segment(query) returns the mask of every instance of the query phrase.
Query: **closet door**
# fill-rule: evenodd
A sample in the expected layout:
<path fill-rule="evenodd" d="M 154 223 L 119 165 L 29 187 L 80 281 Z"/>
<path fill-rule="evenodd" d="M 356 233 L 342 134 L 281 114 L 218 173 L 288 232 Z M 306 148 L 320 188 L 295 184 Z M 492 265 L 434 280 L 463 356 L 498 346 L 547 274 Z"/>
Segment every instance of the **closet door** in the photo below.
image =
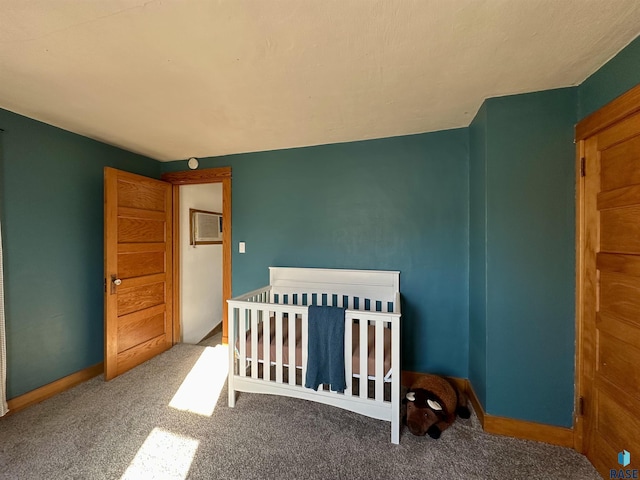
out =
<path fill-rule="evenodd" d="M 579 356 L 578 360 L 580 392 L 578 421 L 583 423 L 577 431 L 583 435 L 582 449 L 603 476 L 608 478 L 611 469 L 636 469 L 640 451 L 640 417 L 640 306 L 640 112 L 633 113 L 604 126 L 586 137 L 579 146 L 582 150 L 583 172 L 579 210 L 582 214 L 582 222 L 579 264 L 583 272 L 579 278 L 580 296 L 579 309 Z M 625 451 L 631 452 L 632 465 L 624 465 Z"/>
<path fill-rule="evenodd" d="M 105 210 L 104 214 L 105 232 L 105 379 L 109 380 L 134 367 L 171 347 L 173 342 L 172 301 L 172 184 L 105 167 Z"/>

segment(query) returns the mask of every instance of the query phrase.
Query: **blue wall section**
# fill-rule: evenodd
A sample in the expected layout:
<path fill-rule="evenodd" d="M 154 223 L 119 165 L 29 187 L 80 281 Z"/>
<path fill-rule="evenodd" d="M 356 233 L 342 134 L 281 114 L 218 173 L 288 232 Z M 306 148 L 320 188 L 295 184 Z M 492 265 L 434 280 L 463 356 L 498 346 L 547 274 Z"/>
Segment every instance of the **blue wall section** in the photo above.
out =
<path fill-rule="evenodd" d="M 231 165 L 233 178 L 233 293 L 240 294 L 268 283 L 268 265 L 400 270 L 403 301 L 403 369 L 418 371 L 433 371 L 467 378 L 468 354 L 468 140 L 466 128 L 434 133 L 368 141 L 202 159 L 201 168 Z M 163 164 L 164 171 L 187 169 L 185 161 Z M 237 241 L 246 241 L 247 254 L 237 253 Z"/>
<path fill-rule="evenodd" d="M 110 166 L 154 177 L 159 177 L 160 163 L 0 109 L 0 128 L 6 130 L 3 134 L 4 171 L 2 177 L 2 229 L 4 240 L 8 397 L 12 398 L 99 362 L 103 360 L 103 166 Z"/>
<path fill-rule="evenodd" d="M 573 128 L 576 118 L 576 87 L 486 100 L 488 133 L 486 160 L 487 228 L 486 232 L 487 304 L 487 387 L 486 410 L 490 414 L 564 426 L 572 425 L 574 364 L 575 220 L 574 200 L 575 192 Z"/>
<path fill-rule="evenodd" d="M 470 264 L 469 281 L 469 379 L 482 405 L 486 405 L 487 370 L 486 333 L 486 306 L 486 236 L 487 232 L 486 223 L 487 196 L 486 183 L 487 153 L 487 106 L 483 104 L 469 127 L 470 149 L 470 203 L 469 260 Z"/>
<path fill-rule="evenodd" d="M 638 37 L 603 66 L 583 82 L 579 87 L 578 119 L 581 119 L 592 113 L 623 93 L 640 83 L 640 37 Z"/>

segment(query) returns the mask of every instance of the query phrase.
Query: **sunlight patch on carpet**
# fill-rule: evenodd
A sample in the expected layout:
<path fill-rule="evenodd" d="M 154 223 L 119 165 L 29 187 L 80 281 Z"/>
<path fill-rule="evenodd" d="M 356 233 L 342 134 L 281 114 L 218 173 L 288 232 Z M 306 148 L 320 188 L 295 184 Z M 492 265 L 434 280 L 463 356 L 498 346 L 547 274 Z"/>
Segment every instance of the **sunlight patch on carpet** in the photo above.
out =
<path fill-rule="evenodd" d="M 186 479 L 199 444 L 199 441 L 190 437 L 176 434 L 161 428 L 156 427 L 151 432 L 139 450 L 120 480 L 159 479 Z"/>
<path fill-rule="evenodd" d="M 226 345 L 218 345 L 214 347 L 206 347 L 196 363 L 184 380 L 169 404 L 174 409 L 211 417 L 228 374 L 228 351 Z"/>

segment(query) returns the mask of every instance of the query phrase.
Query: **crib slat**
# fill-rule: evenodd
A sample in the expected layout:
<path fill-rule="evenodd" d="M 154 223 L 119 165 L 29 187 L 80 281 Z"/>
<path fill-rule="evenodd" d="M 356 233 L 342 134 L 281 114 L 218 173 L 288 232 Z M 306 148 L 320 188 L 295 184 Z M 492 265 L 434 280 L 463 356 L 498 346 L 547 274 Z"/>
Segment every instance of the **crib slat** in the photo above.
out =
<path fill-rule="evenodd" d="M 238 327 L 239 332 L 238 336 L 239 342 L 239 372 L 240 376 L 245 377 L 246 375 L 246 345 L 248 313 L 250 310 L 244 309 L 239 312 Z"/>
<path fill-rule="evenodd" d="M 288 367 L 289 385 L 296 385 L 296 373 L 295 344 L 296 340 L 295 317 L 295 313 L 288 312 L 288 340 L 289 354 Z"/>
<path fill-rule="evenodd" d="M 270 379 L 270 338 L 271 320 L 269 315 L 269 311 L 262 310 L 263 336 L 263 376 L 264 380 L 269 381 Z"/>
<path fill-rule="evenodd" d="M 375 401 L 382 402 L 384 398 L 384 380 L 383 378 L 384 374 L 383 370 L 384 352 L 384 338 L 383 321 L 376 321 L 375 324 Z"/>
<path fill-rule="evenodd" d="M 368 321 L 360 317 L 360 345 L 359 372 L 360 376 L 359 393 L 360 398 L 367 398 L 368 394 L 368 367 L 367 363 L 368 357 Z"/>
<path fill-rule="evenodd" d="M 350 397 L 352 394 L 352 388 L 353 380 L 352 371 L 353 353 L 352 330 L 353 319 L 347 314 L 345 317 L 345 338 L 344 342 L 345 350 L 345 372 L 346 388 L 344 394 Z"/>
<path fill-rule="evenodd" d="M 324 296 L 327 295 L 327 305 L 331 304 L 330 303 L 329 296 L 321 291 L 317 293 L 317 305 L 320 306 L 325 305 L 323 299 L 324 301 Z M 325 384 L 319 384 L 318 388 L 315 390 L 320 391 L 324 391 L 325 389 Z M 330 390 L 330 386 L 328 384 L 326 389 Z"/>
<path fill-rule="evenodd" d="M 259 356 L 258 351 L 258 311 L 256 307 L 251 310 L 251 378 L 258 378 L 258 360 Z"/>
<path fill-rule="evenodd" d="M 282 326 L 283 318 L 283 312 L 276 312 L 275 316 L 276 326 L 276 382 L 281 384 L 283 381 L 283 330 Z"/>
<path fill-rule="evenodd" d="M 301 324 L 302 326 L 301 347 L 302 359 L 301 357 L 302 365 L 302 385 L 304 385 L 306 380 L 307 365 L 308 357 L 308 314 L 303 312 L 302 316 L 302 320 Z"/>

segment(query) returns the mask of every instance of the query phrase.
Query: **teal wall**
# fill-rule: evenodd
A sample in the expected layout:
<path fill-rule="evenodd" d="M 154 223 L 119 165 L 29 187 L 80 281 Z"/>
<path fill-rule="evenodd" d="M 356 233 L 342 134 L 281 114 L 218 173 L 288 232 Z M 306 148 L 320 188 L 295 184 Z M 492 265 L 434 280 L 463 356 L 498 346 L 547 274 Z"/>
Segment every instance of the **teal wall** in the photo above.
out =
<path fill-rule="evenodd" d="M 469 379 L 488 414 L 564 426 L 572 425 L 575 327 L 574 299 L 575 283 L 574 157 L 573 128 L 576 120 L 577 88 L 568 88 L 527 94 L 486 99 L 470 126 L 470 218 Z"/>
<path fill-rule="evenodd" d="M 467 378 L 468 354 L 468 140 L 466 128 L 441 132 L 368 141 L 201 159 L 201 168 L 230 165 L 232 169 L 233 241 L 233 293 L 238 294 L 268 284 L 268 266 L 287 266 L 399 270 L 403 306 L 403 369 L 418 371 L 433 371 Z M 185 170 L 185 161 L 163 164 L 163 171 Z M 237 241 L 246 241 L 247 254 L 238 254 Z"/>
<path fill-rule="evenodd" d="M 4 254 L 7 349 L 7 378 L 8 398 L 12 398 L 102 361 L 103 357 L 103 166 L 110 166 L 154 177 L 159 177 L 160 163 L 0 109 L 0 128 L 5 130 L 3 134 L 2 219 Z"/>
<path fill-rule="evenodd" d="M 575 316 L 574 310 L 575 274 L 575 192 L 573 128 L 576 120 L 577 93 L 575 87 L 487 100 L 486 189 L 486 346 L 487 361 L 486 410 L 489 414 L 571 427 L 573 407 Z"/>
<path fill-rule="evenodd" d="M 470 149 L 470 211 L 469 256 L 470 265 L 469 276 L 469 379 L 481 403 L 486 406 L 487 363 L 486 288 L 486 236 L 487 232 L 486 223 L 487 195 L 486 175 L 487 161 L 487 107 L 485 102 L 479 110 L 469 127 Z"/>
<path fill-rule="evenodd" d="M 638 37 L 603 66 L 584 81 L 578 88 L 579 101 L 578 106 L 578 119 L 581 119 L 599 109 L 612 100 L 640 83 L 640 37 Z"/>

